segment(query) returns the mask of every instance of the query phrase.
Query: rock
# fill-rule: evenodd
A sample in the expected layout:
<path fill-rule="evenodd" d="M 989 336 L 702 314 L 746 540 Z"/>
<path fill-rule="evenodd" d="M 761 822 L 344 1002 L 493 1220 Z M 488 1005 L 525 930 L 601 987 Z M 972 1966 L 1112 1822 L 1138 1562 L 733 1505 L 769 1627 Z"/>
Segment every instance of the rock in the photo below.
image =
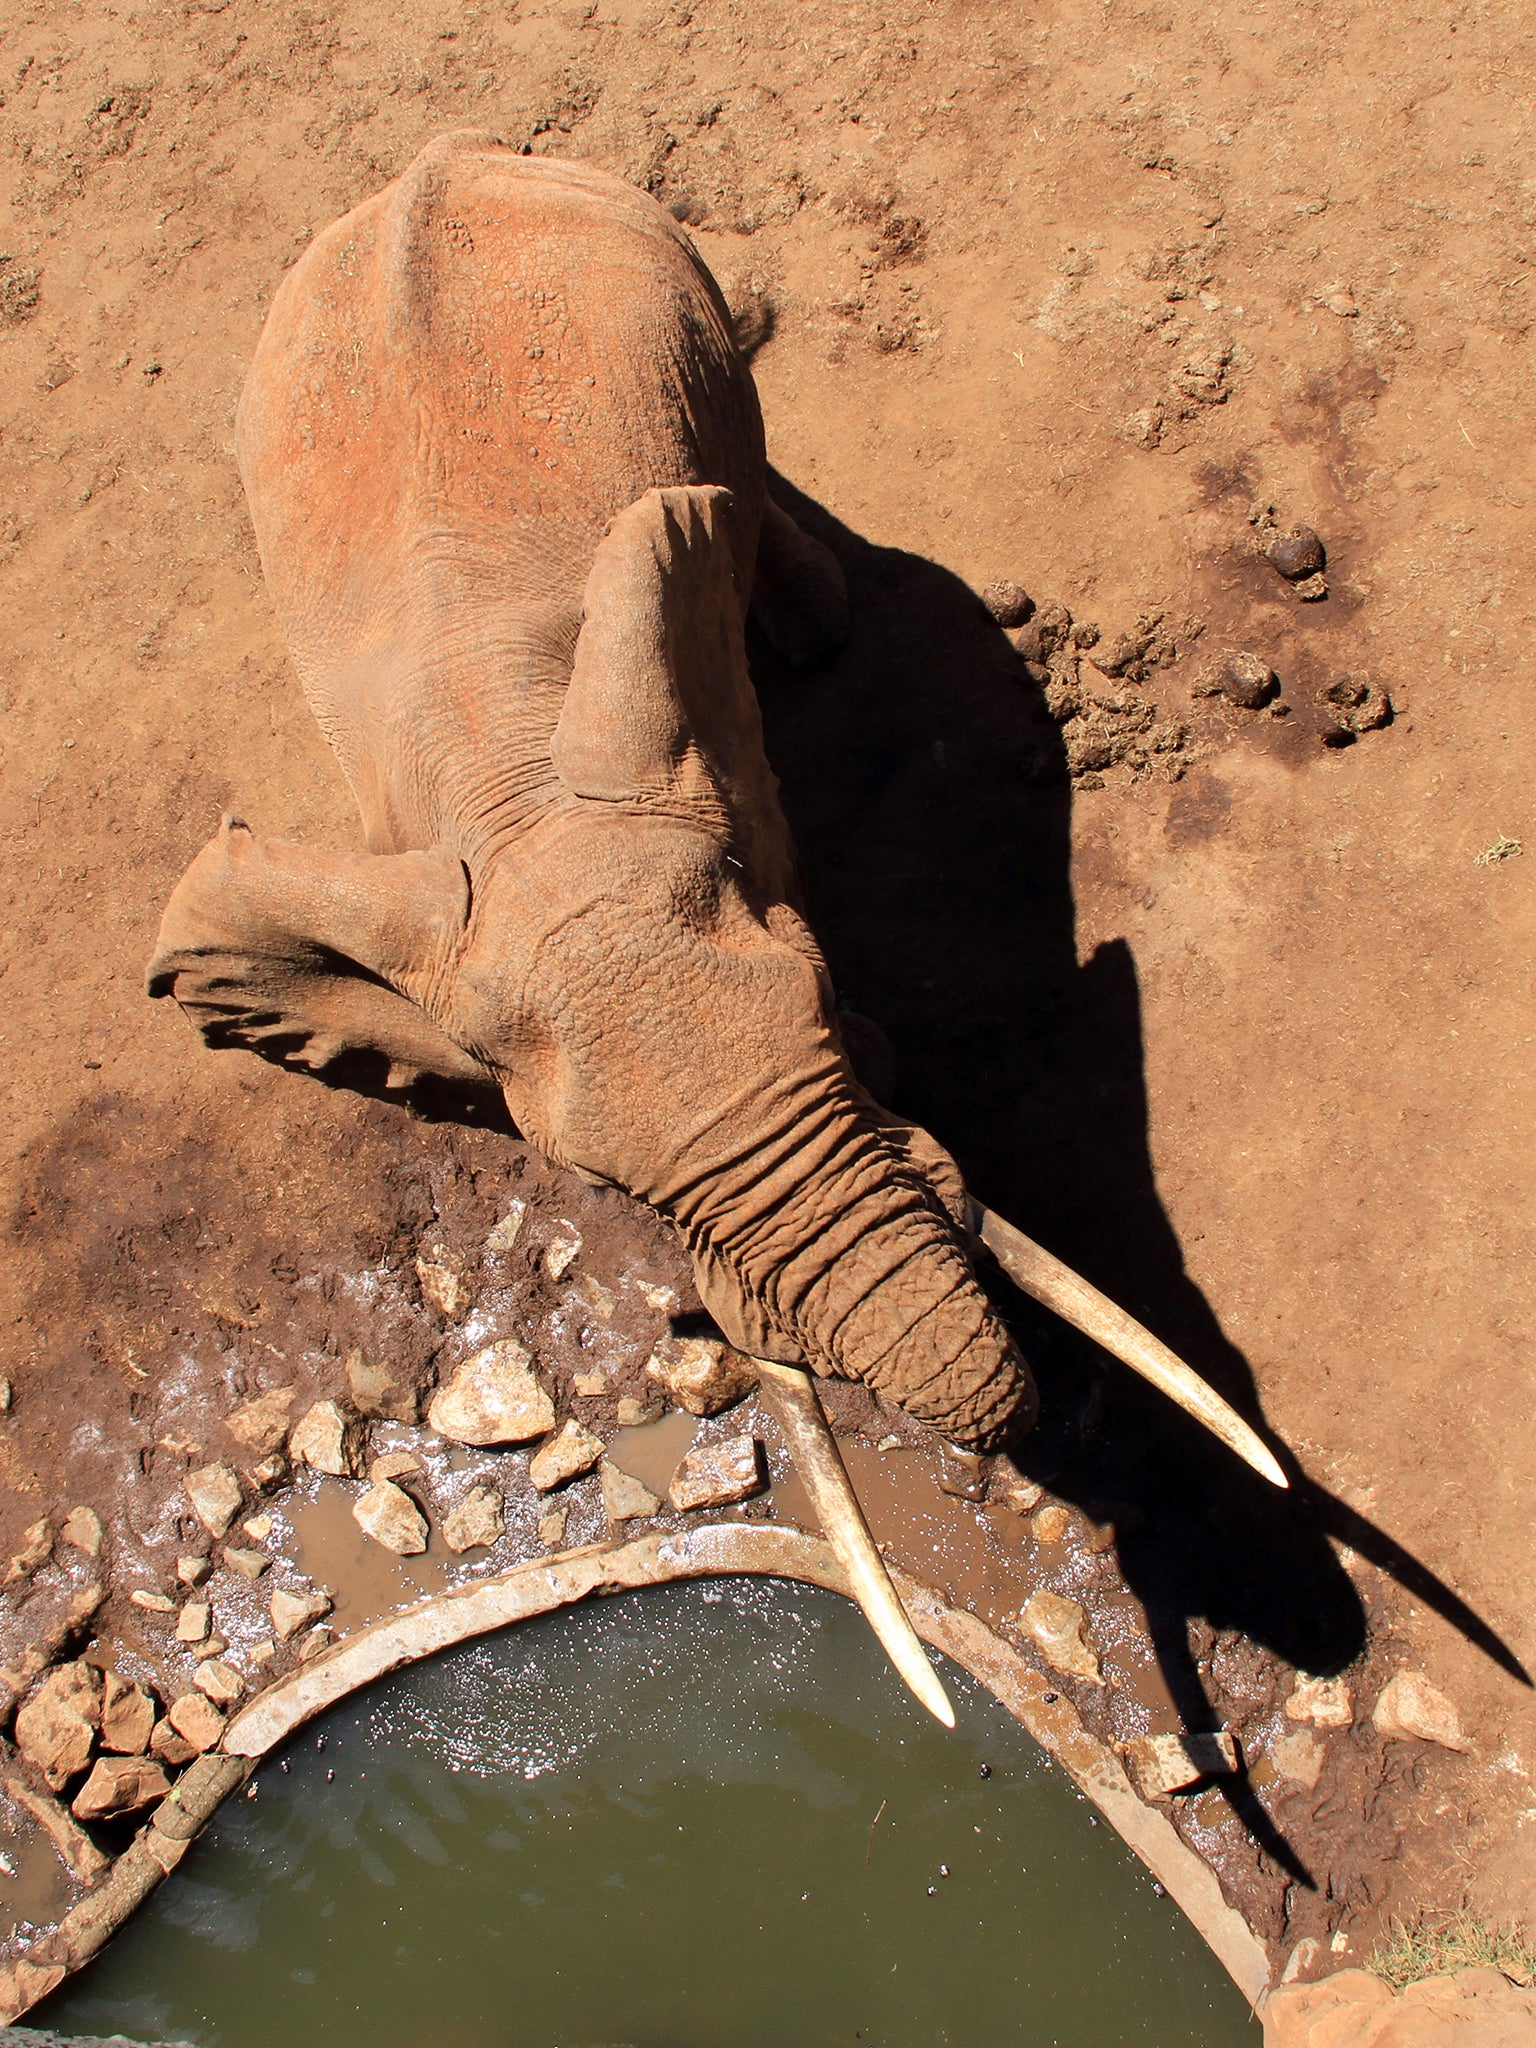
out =
<path fill-rule="evenodd" d="M 258 1457 L 264 1456 L 283 1444 L 289 1426 L 289 1411 L 295 1398 L 296 1389 L 280 1386 L 238 1407 L 226 1421 L 225 1427 L 235 1440 Z"/>
<path fill-rule="evenodd" d="M 136 1812 L 161 1800 L 170 1790 L 170 1782 L 161 1763 L 139 1755 L 99 1758 L 70 1808 L 80 1821 L 107 1819 Z"/>
<path fill-rule="evenodd" d="M 292 1430 L 288 1444 L 289 1455 L 295 1463 L 303 1463 L 323 1473 L 340 1477 L 355 1476 L 360 1466 L 361 1430 L 358 1420 L 335 1401 L 325 1400 L 314 1404 Z"/>
<path fill-rule="evenodd" d="M 270 1536 L 274 1525 L 271 1514 L 262 1513 L 252 1517 L 243 1522 L 241 1526 L 244 1533 L 255 1543 L 265 1543 Z"/>
<path fill-rule="evenodd" d="M 250 1478 L 259 1489 L 268 1490 L 277 1486 L 286 1478 L 289 1470 L 289 1462 L 285 1451 L 280 1450 L 274 1452 L 250 1468 Z"/>
<path fill-rule="evenodd" d="M 1326 310 L 1338 317 L 1345 318 L 1358 318 L 1359 307 L 1352 292 L 1346 287 L 1341 287 L 1328 294 L 1322 302 Z"/>
<path fill-rule="evenodd" d="M 570 1419 L 534 1453 L 529 1465 L 529 1478 L 539 1492 L 547 1492 L 592 1469 L 603 1456 L 605 1447 L 602 1439 L 575 1419 Z"/>
<path fill-rule="evenodd" d="M 384 1481 L 372 1486 L 353 1504 L 353 1517 L 369 1537 L 399 1555 L 419 1554 L 427 1549 L 428 1526 L 420 1511 L 408 1495 L 392 1482 Z"/>
<path fill-rule="evenodd" d="M 573 1292 L 599 1321 L 611 1321 L 616 1302 L 616 1298 L 612 1290 L 589 1274 L 579 1273 L 573 1283 Z"/>
<path fill-rule="evenodd" d="M 579 1396 L 585 1398 L 604 1398 L 609 1391 L 609 1377 L 604 1371 L 591 1372 L 574 1374 L 572 1382 L 574 1392 Z"/>
<path fill-rule="evenodd" d="M 288 1641 L 303 1629 L 332 1612 L 333 1600 L 324 1592 L 294 1593 L 276 1587 L 271 1594 L 270 1609 L 275 1636 L 280 1643 Z"/>
<path fill-rule="evenodd" d="M 1098 1659 L 1087 1638 L 1085 1613 L 1077 1602 L 1047 1591 L 1040 1591 L 1032 1595 L 1022 1611 L 1021 1622 L 1025 1631 L 1040 1649 L 1049 1663 L 1063 1674 L 1095 1684 L 1103 1683 Z"/>
<path fill-rule="evenodd" d="M 719 1338 L 680 1338 L 657 1347 L 644 1368 L 686 1412 L 702 1417 L 713 1416 L 753 1391 L 758 1377 L 750 1361 Z"/>
<path fill-rule="evenodd" d="M 498 1254 L 505 1254 L 513 1249 L 521 1232 L 527 1209 L 526 1201 L 520 1197 L 512 1197 L 503 1218 L 492 1228 L 485 1242 L 486 1251 Z"/>
<path fill-rule="evenodd" d="M 192 1555 L 185 1555 L 177 1558 L 177 1576 L 180 1582 L 190 1587 L 201 1586 L 211 1574 L 213 1567 L 211 1558 Z"/>
<path fill-rule="evenodd" d="M 156 1725 L 151 1735 L 149 1747 L 151 1753 L 158 1757 L 171 1768 L 181 1768 L 200 1752 L 166 1720 L 162 1719 Z"/>
<path fill-rule="evenodd" d="M 691 1450 L 680 1462 L 668 1493 L 673 1507 L 681 1513 L 726 1506 L 746 1499 L 765 1489 L 761 1444 L 752 1435 L 744 1434 Z"/>
<path fill-rule="evenodd" d="M 1462 1732 L 1456 1707 L 1421 1674 L 1402 1670 L 1391 1679 L 1381 1693 L 1372 1714 L 1373 1725 L 1385 1739 L 1419 1739 L 1459 1752 L 1469 1751 L 1472 1745 Z"/>
<path fill-rule="evenodd" d="M 1139 1787 L 1146 1798 L 1160 1799 L 1193 1785 L 1209 1775 L 1229 1775 L 1239 1768 L 1235 1741 L 1228 1732 L 1217 1733 L 1144 1735 L 1121 1745 L 1122 1752 L 1134 1766 Z"/>
<path fill-rule="evenodd" d="M 260 1667 L 271 1661 L 277 1653 L 277 1645 L 274 1638 L 260 1638 L 249 1646 L 246 1654 L 248 1662 L 253 1666 Z"/>
<path fill-rule="evenodd" d="M 321 1654 L 330 1647 L 333 1640 L 329 1628 L 321 1626 L 313 1629 L 298 1643 L 297 1658 L 300 1663 L 307 1663 Z"/>
<path fill-rule="evenodd" d="M 184 1489 L 196 1515 L 213 1538 L 222 1539 L 242 1507 L 244 1497 L 240 1481 L 226 1464 L 216 1462 L 188 1473 L 184 1483 Z"/>
<path fill-rule="evenodd" d="M 562 1234 L 553 1238 L 546 1250 L 543 1263 L 550 1279 L 560 1280 L 582 1250 L 583 1242 L 580 1232 L 567 1219 L 560 1219 Z"/>
<path fill-rule="evenodd" d="M 1326 555 L 1321 537 L 1308 526 L 1298 526 L 1291 529 L 1274 533 L 1264 548 L 1268 559 L 1283 578 L 1293 581 L 1312 576 L 1325 567 Z"/>
<path fill-rule="evenodd" d="M 549 1432 L 556 1422 L 553 1404 L 531 1370 L 531 1355 L 515 1340 L 499 1340 L 473 1355 L 434 1396 L 428 1418 L 431 1427 L 449 1440 L 477 1447 L 507 1443 L 521 1443 Z"/>
<path fill-rule="evenodd" d="M 271 1560 L 265 1551 L 226 1545 L 222 1553 L 222 1562 L 229 1569 L 249 1580 L 257 1579 L 267 1568 Z"/>
<path fill-rule="evenodd" d="M 146 1611 L 162 1614 L 168 1614 L 175 1611 L 175 1602 L 168 1596 L 157 1592 L 144 1589 L 135 1589 L 129 1595 L 130 1603 Z"/>
<path fill-rule="evenodd" d="M 1034 610 L 1033 601 L 1021 585 L 1008 581 L 996 581 L 985 586 L 981 593 L 981 602 L 995 622 L 1005 629 L 1015 629 L 1025 624 Z"/>
<path fill-rule="evenodd" d="M 408 1478 L 420 1478 L 425 1476 L 425 1467 L 420 1457 L 407 1449 L 387 1452 L 372 1460 L 368 1469 L 368 1479 L 375 1484 L 388 1480 L 398 1481 Z"/>
<path fill-rule="evenodd" d="M 1241 708 L 1258 709 L 1268 702 L 1276 688 L 1276 679 L 1273 672 L 1261 658 L 1250 653 L 1240 652 L 1229 657 L 1219 675 L 1221 692 L 1228 701 Z"/>
<path fill-rule="evenodd" d="M 221 1740 L 226 1724 L 225 1716 L 209 1697 L 200 1692 L 184 1694 L 170 1705 L 166 1718 L 172 1728 L 196 1753 L 201 1754 L 214 1747 Z"/>
<path fill-rule="evenodd" d="M 1494 1968 L 1480 1967 L 1422 1979 L 1395 1995 L 1387 1984 L 1366 1970 L 1345 1970 L 1310 1984 L 1284 1984 L 1268 1995 L 1262 2005 L 1265 2048 L 1530 2048 L 1536 2041 L 1536 1991 L 1513 1984 Z"/>
<path fill-rule="evenodd" d="M 367 1359 L 361 1350 L 353 1349 L 344 1362 L 352 1403 L 363 1417 L 415 1423 L 418 1416 L 419 1390 L 385 1362 Z"/>
<path fill-rule="evenodd" d="M 100 1517 L 94 1509 L 88 1506 L 79 1506 L 70 1511 L 63 1522 L 60 1533 L 63 1541 L 92 1558 L 100 1556 L 104 1538 L 104 1530 Z"/>
<path fill-rule="evenodd" d="M 989 1456 L 972 1452 L 947 1442 L 940 1445 L 938 1480 L 940 1490 L 953 1497 L 977 1503 L 986 1500 L 989 1485 L 991 1461 Z"/>
<path fill-rule="evenodd" d="M 1031 1531 L 1038 1544 L 1057 1545 L 1064 1541 L 1070 1527 L 1070 1513 L 1061 1503 L 1049 1502 L 1037 1510 L 1031 1518 Z"/>
<path fill-rule="evenodd" d="M 617 1403 L 617 1423 L 620 1428 L 646 1427 L 659 1420 L 665 1412 L 665 1404 L 658 1402 L 654 1403 L 641 1401 L 632 1397 L 623 1397 Z"/>
<path fill-rule="evenodd" d="M 141 1755 L 147 1747 L 156 1717 L 156 1702 L 142 1686 L 110 1670 L 105 1672 L 100 1725 L 101 1745 L 104 1750 L 124 1755 Z"/>
<path fill-rule="evenodd" d="M 221 1656 L 228 1647 L 227 1639 L 220 1633 L 214 1630 L 200 1647 L 204 1658 L 215 1658 Z"/>
<path fill-rule="evenodd" d="M 1300 1729 L 1277 1739 L 1268 1752 L 1269 1760 L 1277 1775 L 1311 1790 L 1317 1786 L 1326 1752 L 1323 1745 L 1310 1730 Z"/>
<path fill-rule="evenodd" d="M 211 1625 L 211 1609 L 206 1602 L 189 1602 L 181 1609 L 175 1633 L 178 1641 L 187 1644 L 197 1644 L 206 1640 L 210 1633 Z"/>
<path fill-rule="evenodd" d="M 441 1523 L 441 1532 L 450 1549 L 461 1554 L 473 1548 L 491 1546 L 504 1532 L 504 1505 L 501 1493 L 487 1484 L 472 1488 L 459 1506 L 446 1516 Z"/>
<path fill-rule="evenodd" d="M 1341 1677 L 1314 1677 L 1298 1673 L 1296 1682 L 1284 1708 L 1285 1716 L 1293 1721 L 1306 1722 L 1321 1728 L 1343 1728 L 1351 1725 L 1355 1715 L 1347 1682 Z"/>
<path fill-rule="evenodd" d="M 45 1518 L 29 1526 L 24 1532 L 21 1549 L 10 1559 L 3 1579 L 0 1583 L 7 1589 L 29 1578 L 52 1554 L 53 1541 L 50 1522 Z"/>
<path fill-rule="evenodd" d="M 416 1258 L 415 1268 L 423 1297 L 447 1319 L 455 1318 L 469 1306 L 470 1294 L 457 1262 L 443 1245 L 435 1245 L 430 1248 L 430 1256 Z"/>
<path fill-rule="evenodd" d="M 605 1509 L 610 1523 L 654 1516 L 661 1507 L 661 1500 L 640 1481 L 605 1459 L 600 1468 L 601 1483 Z"/>
<path fill-rule="evenodd" d="M 1044 1491 L 1041 1486 L 1020 1476 L 1009 1483 L 1004 1489 L 1000 1497 L 1000 1505 L 1021 1516 L 1032 1514 L 1042 1501 Z"/>
<path fill-rule="evenodd" d="M 569 1510 L 564 1505 L 547 1512 L 538 1519 L 537 1531 L 540 1542 L 548 1550 L 556 1551 L 564 1547 Z"/>
<path fill-rule="evenodd" d="M 19 1710 L 15 1720 L 16 1749 L 38 1770 L 51 1790 L 57 1791 L 88 1765 L 101 1714 L 102 1684 L 100 1673 L 84 1662 L 72 1662 L 54 1668 Z"/>
<path fill-rule="evenodd" d="M 230 1665 L 217 1658 L 209 1657 L 199 1664 L 194 1675 L 194 1683 L 216 1706 L 226 1709 L 239 1699 L 246 1688 L 242 1676 Z"/>

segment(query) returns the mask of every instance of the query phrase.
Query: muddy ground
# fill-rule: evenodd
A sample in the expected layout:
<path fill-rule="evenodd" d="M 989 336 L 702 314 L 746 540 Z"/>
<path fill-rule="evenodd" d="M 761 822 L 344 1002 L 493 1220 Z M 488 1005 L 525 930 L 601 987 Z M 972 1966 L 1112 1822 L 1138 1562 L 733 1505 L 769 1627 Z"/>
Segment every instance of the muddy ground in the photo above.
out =
<path fill-rule="evenodd" d="M 1074 1513 L 1061 1559 L 910 1482 L 884 1533 L 920 1577 L 939 1515 L 1005 1549 L 1016 1574 L 955 1585 L 998 1618 L 1042 1582 L 1141 1620 L 1107 1696 L 1081 1692 L 1105 1732 L 1222 1722 L 1242 1737 L 1246 1777 L 1179 1810 L 1280 1962 L 1310 1938 L 1309 1973 L 1365 1955 L 1388 1918 L 1467 1904 L 1502 1919 L 1536 1896 L 1531 1584 L 1536 1420 L 1529 1398 L 1536 827 L 1531 804 L 1529 380 L 1533 28 L 1518 6 L 1041 5 L 422 5 L 82 7 L 49 0 L 0 24 L 0 530 L 6 1104 L 1 1559 L 39 1517 L 88 1500 L 109 1524 L 110 1589 L 85 1638 L 175 1692 L 186 1678 L 130 1591 L 163 1586 L 193 1530 L 178 1488 L 238 1402 L 275 1384 L 338 1394 L 360 1346 L 424 1383 L 455 1362 L 465 1323 L 423 1300 L 415 1260 L 446 1243 L 588 1419 L 609 1430 L 668 1317 L 640 1289 L 687 1285 L 675 1249 L 648 1217 L 552 1175 L 481 1104 L 372 1102 L 199 1046 L 141 982 L 161 904 L 223 809 L 315 844 L 357 844 L 352 804 L 295 688 L 263 594 L 231 456 L 231 411 L 271 292 L 311 234 L 453 125 L 604 164 L 646 185 L 688 225 L 741 317 L 785 499 L 839 551 L 854 595 L 853 642 L 831 670 L 792 678 L 753 648 L 770 741 L 840 991 L 896 1044 L 896 1100 L 954 1148 L 977 1192 L 1113 1292 L 1288 1445 L 1307 1481 L 1284 1507 L 1206 1451 L 1118 1373 L 1011 1302 L 1049 1398 L 1030 1468 Z M 1355 1710 L 1311 1789 L 1267 1769 L 1293 1671 L 1346 1674 Z M 1384 1678 L 1406 1664 L 1456 1702 L 1471 1750 L 1381 1739 L 1368 1716 Z M 91 1568 L 68 1548 L 6 1592 L 4 1659 L 38 1638 Z M 1079 655 L 1005 637 L 975 595 L 1003 577 L 1087 627 Z M 1326 593 L 1309 601 L 1262 557 L 1266 510 L 1327 542 Z M 536 1263 L 561 1218 L 576 1222 L 613 1315 L 577 1305 Z M 517 1268 L 482 1275 L 484 1234 L 519 1186 L 534 1218 Z M 1238 652 L 1274 670 L 1279 692 L 1255 710 L 1206 693 Z M 889 1425 L 850 1396 L 842 1420 L 871 1447 Z M 573 1374 L 608 1366 L 610 1393 L 576 1397 Z"/>

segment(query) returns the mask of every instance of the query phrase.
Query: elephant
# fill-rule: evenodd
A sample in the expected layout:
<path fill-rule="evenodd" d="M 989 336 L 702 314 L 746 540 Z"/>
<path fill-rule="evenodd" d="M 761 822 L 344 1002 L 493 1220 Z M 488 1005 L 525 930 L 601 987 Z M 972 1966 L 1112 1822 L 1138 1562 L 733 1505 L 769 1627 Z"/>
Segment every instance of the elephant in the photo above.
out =
<path fill-rule="evenodd" d="M 878 1104 L 857 1071 L 855 1037 L 804 914 L 797 865 L 746 660 L 748 616 L 790 664 L 824 661 L 847 634 L 848 596 L 837 560 L 772 500 L 757 392 L 720 292 L 685 230 L 649 195 L 584 163 L 522 155 L 475 131 L 432 141 L 394 182 L 317 236 L 277 291 L 238 407 L 237 452 L 266 582 L 307 699 L 357 798 L 367 851 L 335 854 L 260 835 L 232 815 L 190 865 L 167 904 L 147 980 L 151 997 L 173 997 L 212 1047 L 239 1046 L 327 1078 L 366 1067 L 388 1089 L 434 1077 L 495 1086 L 519 1131 L 554 1162 L 651 1205 L 681 1233 L 704 1305 L 733 1345 L 763 1363 L 863 1381 L 972 1459 L 1023 1435 L 1038 1409 L 1031 1372 L 976 1277 L 971 1240 L 984 1237 L 1019 1279 L 1149 1374 L 1189 1373 L 1102 1297 L 967 1199 L 956 1165 L 932 1137 Z"/>

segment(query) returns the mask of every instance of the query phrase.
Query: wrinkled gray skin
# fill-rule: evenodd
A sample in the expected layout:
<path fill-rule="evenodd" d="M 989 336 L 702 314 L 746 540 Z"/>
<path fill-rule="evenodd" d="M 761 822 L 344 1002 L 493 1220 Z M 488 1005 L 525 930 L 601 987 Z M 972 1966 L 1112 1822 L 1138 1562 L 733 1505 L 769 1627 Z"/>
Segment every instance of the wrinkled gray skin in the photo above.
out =
<path fill-rule="evenodd" d="M 703 1300 L 733 1343 L 751 1353 L 864 1380 L 960 1445 L 986 1448 L 1034 1412 L 1028 1371 L 974 1280 L 961 1226 L 959 1175 L 933 1140 L 877 1107 L 851 1070 L 820 951 L 798 910 L 794 858 L 743 654 L 747 608 L 792 661 L 833 652 L 847 625 L 838 565 L 769 501 L 757 398 L 717 291 L 684 233 L 650 198 L 584 165 L 521 158 L 474 134 L 436 142 L 392 186 L 319 237 L 279 290 L 241 404 L 238 451 L 267 580 L 308 698 L 358 797 L 369 852 L 339 856 L 256 836 L 233 818 L 192 864 L 166 910 L 149 990 L 176 998 L 212 1045 L 242 1045 L 315 1072 L 364 1055 L 395 1086 L 427 1073 L 496 1082 L 523 1133 L 557 1162 L 627 1190 L 673 1220 L 690 1250 Z"/>

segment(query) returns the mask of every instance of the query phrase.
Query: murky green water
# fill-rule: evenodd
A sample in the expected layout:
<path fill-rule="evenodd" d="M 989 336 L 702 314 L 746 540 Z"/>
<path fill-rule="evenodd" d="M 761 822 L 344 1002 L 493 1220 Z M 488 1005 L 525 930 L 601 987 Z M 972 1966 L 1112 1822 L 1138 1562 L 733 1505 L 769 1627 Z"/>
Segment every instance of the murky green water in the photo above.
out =
<path fill-rule="evenodd" d="M 314 1726 L 259 1773 L 257 1796 L 227 1806 L 153 1903 L 35 2023 L 231 2048 L 817 2048 L 1257 2048 L 1243 2001 L 1171 1902 L 996 1702 L 952 1664 L 943 1666 L 960 1725 L 947 1736 L 894 1683 L 860 1617 L 838 1597 L 778 1581 L 725 1580 L 629 1594 L 534 1621 L 386 1681 Z"/>

